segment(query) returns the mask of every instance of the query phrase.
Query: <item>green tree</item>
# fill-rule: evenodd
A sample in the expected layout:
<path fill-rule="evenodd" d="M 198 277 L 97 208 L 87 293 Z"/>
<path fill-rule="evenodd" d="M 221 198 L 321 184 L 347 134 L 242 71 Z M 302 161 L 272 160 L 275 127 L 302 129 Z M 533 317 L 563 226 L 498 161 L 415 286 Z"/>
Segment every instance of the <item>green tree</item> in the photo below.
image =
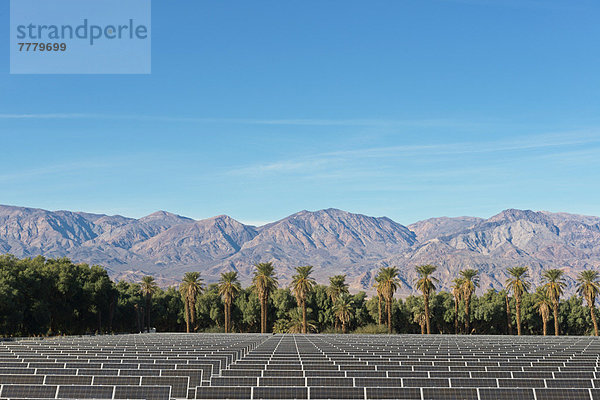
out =
<path fill-rule="evenodd" d="M 542 277 L 545 283 L 544 287 L 547 292 L 548 296 L 552 300 L 555 333 L 555 337 L 559 335 L 559 305 L 560 297 L 562 294 L 566 285 L 563 278 L 563 271 L 556 269 L 550 269 L 542 272 Z"/>
<path fill-rule="evenodd" d="M 334 304 L 334 308 L 333 308 L 336 318 L 341 322 L 342 326 L 342 332 L 347 334 L 347 325 L 351 319 L 353 314 L 353 301 L 351 297 L 348 293 L 341 293 L 337 298 Z"/>
<path fill-rule="evenodd" d="M 437 278 L 431 276 L 435 271 L 438 267 L 431 265 L 423 265 L 415 267 L 419 276 L 416 281 L 416 288 L 421 291 L 423 295 L 424 307 L 424 312 L 427 334 L 431 334 L 430 321 L 431 317 L 430 316 L 429 300 L 431 293 L 435 291 L 435 282 L 438 282 Z"/>
<path fill-rule="evenodd" d="M 397 267 L 382 267 L 379 272 L 379 279 L 378 283 L 380 290 L 382 294 L 385 299 L 386 303 L 388 326 L 388 333 L 392 333 L 392 308 L 393 296 L 396 291 L 400 286 L 399 272 Z"/>
<path fill-rule="evenodd" d="M 184 311 L 184 301 L 177 287 L 170 287 L 165 290 L 158 290 L 153 296 L 153 323 L 157 330 L 161 332 L 180 332 L 184 330 L 184 324 L 185 320 Z"/>
<path fill-rule="evenodd" d="M 182 297 L 184 305 L 184 312 L 186 324 L 186 332 L 190 333 L 190 327 L 193 331 L 197 331 L 196 320 L 196 302 L 203 289 L 202 280 L 199 272 L 188 272 L 184 274 L 182 283 L 180 284 L 179 291 Z"/>
<path fill-rule="evenodd" d="M 535 294 L 535 306 L 542 319 L 543 331 L 543 335 L 546 336 L 547 334 L 547 326 L 550 316 L 550 312 L 552 305 L 552 301 L 548 294 L 547 290 L 543 288 L 538 288 Z"/>
<path fill-rule="evenodd" d="M 375 282 L 374 287 L 375 285 L 377 295 L 378 305 L 378 323 L 379 325 L 383 325 L 383 321 L 382 302 L 383 300 L 382 285 L 380 285 L 381 276 L 379 272 L 374 278 Z"/>
<path fill-rule="evenodd" d="M 459 334 L 459 308 L 461 299 L 463 292 L 463 280 L 460 278 L 455 278 L 451 287 L 452 292 L 454 299 L 454 310 L 455 310 L 454 314 L 455 334 Z"/>
<path fill-rule="evenodd" d="M 222 297 L 219 292 L 219 283 L 214 283 L 208 285 L 203 292 L 198 297 L 196 308 L 198 326 L 202 331 L 211 330 L 218 332 L 224 331 L 225 317 L 224 313 L 225 307 Z"/>
<path fill-rule="evenodd" d="M 326 290 L 328 295 L 330 298 L 332 303 L 335 304 L 340 295 L 344 293 L 349 293 L 348 289 L 348 285 L 345 281 L 347 275 L 336 275 L 329 278 L 330 283 Z M 339 318 L 335 317 L 335 325 L 337 329 L 338 323 Z"/>
<path fill-rule="evenodd" d="M 241 290 L 241 286 L 238 279 L 238 273 L 235 271 L 231 271 L 222 273 L 219 282 L 219 293 L 222 298 L 224 303 L 225 325 L 225 333 L 231 333 L 231 307 L 234 299 Z"/>
<path fill-rule="evenodd" d="M 465 328 L 466 334 L 471 334 L 470 324 L 471 320 L 470 313 L 470 306 L 471 298 L 476 288 L 479 284 L 478 271 L 473 269 L 467 269 L 459 272 L 461 276 L 462 284 L 462 296 L 464 297 L 465 311 Z"/>
<path fill-rule="evenodd" d="M 528 292 L 529 288 L 531 287 L 531 283 L 527 280 L 529 277 L 527 267 L 513 267 L 508 269 L 508 272 L 511 277 L 506 280 L 507 290 L 508 292 L 512 291 L 513 292 L 516 304 L 516 313 L 517 333 L 519 337 L 521 334 L 521 303 L 523 294 Z"/>
<path fill-rule="evenodd" d="M 256 292 L 260 300 L 261 310 L 261 333 L 267 333 L 267 322 L 268 302 L 270 294 L 277 288 L 278 281 L 274 274 L 274 268 L 271 262 L 255 264 L 255 268 L 253 280 L 253 288 Z"/>
<path fill-rule="evenodd" d="M 306 302 L 308 294 L 312 291 L 313 287 L 316 283 L 314 279 L 310 276 L 313 268 L 312 266 L 303 266 L 299 267 L 296 267 L 296 274 L 292 278 L 291 288 L 294 293 L 298 304 L 302 311 L 302 333 L 307 333 L 308 329 L 307 322 L 307 309 Z"/>
<path fill-rule="evenodd" d="M 141 292 L 145 299 L 146 323 L 147 332 L 150 332 L 150 319 L 152 299 L 153 294 L 158 290 L 158 286 L 156 282 L 154 277 L 150 276 L 144 276 L 142 279 L 140 286 L 141 286 Z"/>
<path fill-rule="evenodd" d="M 289 320 L 287 323 L 287 333 L 304 333 L 311 332 L 316 330 L 316 326 L 313 320 L 306 319 L 307 311 L 299 307 L 292 309 L 289 313 Z"/>
<path fill-rule="evenodd" d="M 587 302 L 593 324 L 595 336 L 598 336 L 598 326 L 595 311 L 595 302 L 600 290 L 600 274 L 596 271 L 590 270 L 586 270 L 580 272 L 577 278 L 577 291 Z"/>
<path fill-rule="evenodd" d="M 237 325 L 239 332 L 257 332 L 260 330 L 261 318 L 261 302 L 256 292 L 252 286 L 251 288 L 242 289 L 237 297 L 236 297 L 234 302 L 235 306 L 232 311 L 233 325 Z"/>
<path fill-rule="evenodd" d="M 503 291 L 504 297 L 506 310 L 507 326 L 508 335 L 512 335 L 512 314 L 510 304 L 510 298 L 508 289 Z"/>

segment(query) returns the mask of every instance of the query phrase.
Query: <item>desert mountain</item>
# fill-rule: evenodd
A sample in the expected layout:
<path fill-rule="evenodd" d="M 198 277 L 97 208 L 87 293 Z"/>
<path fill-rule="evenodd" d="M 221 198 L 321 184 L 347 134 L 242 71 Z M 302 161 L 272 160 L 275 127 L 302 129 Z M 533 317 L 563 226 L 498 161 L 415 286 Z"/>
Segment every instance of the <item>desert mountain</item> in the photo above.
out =
<path fill-rule="evenodd" d="M 231 269 L 238 270 L 245 285 L 252 277 L 252 265 L 257 262 L 272 261 L 276 264 L 281 284 L 289 283 L 295 265 L 315 265 L 315 278 L 325 284 L 329 275 L 345 273 L 354 290 L 371 290 L 375 271 L 382 266 L 398 265 L 404 283 L 400 293 L 406 295 L 413 292 L 414 266 L 426 263 L 438 264 L 439 287 L 447 289 L 460 269 L 475 268 L 480 270 L 481 278 L 480 290 L 503 287 L 507 266 L 530 265 L 533 283 L 539 283 L 542 268 L 564 268 L 569 282 L 568 292 L 573 293 L 575 273 L 585 268 L 600 268 L 600 217 L 509 209 L 487 219 L 473 217 L 433 218 L 405 226 L 384 217 L 373 217 L 332 209 L 299 212 L 276 222 L 259 227 L 245 225 L 225 215 L 197 221 L 166 212 L 160 211 L 139 219 L 66 211 L 53 211 L 0 205 L 0 253 L 9 253 L 19 257 L 42 255 L 49 257 L 71 257 L 74 261 L 104 265 L 116 279 L 137 279 L 146 274 L 154 274 L 163 284 L 176 283 L 185 271 L 199 270 L 207 282 L 216 281 L 221 272 Z"/>

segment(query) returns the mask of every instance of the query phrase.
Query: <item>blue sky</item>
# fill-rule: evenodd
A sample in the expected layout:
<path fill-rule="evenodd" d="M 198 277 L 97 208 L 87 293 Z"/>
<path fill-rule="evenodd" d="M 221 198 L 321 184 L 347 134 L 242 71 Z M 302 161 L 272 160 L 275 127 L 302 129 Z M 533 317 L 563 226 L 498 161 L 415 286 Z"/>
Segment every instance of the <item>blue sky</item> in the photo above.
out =
<path fill-rule="evenodd" d="M 600 215 L 600 54 L 598 50 L 600 2 L 594 1 L 473 0 L 373 1 L 272 1 L 153 1 L 152 75 L 9 75 L 8 33 L 0 43 L 0 129 L 0 204 L 109 213 L 139 217 L 161 209 L 200 219 L 223 213 L 250 224 L 271 221 L 303 209 L 337 208 L 378 216 L 384 215 L 406 224 L 431 216 L 490 216 L 508 207 Z M 0 3 L 0 24 L 8 26 L 8 2 Z"/>

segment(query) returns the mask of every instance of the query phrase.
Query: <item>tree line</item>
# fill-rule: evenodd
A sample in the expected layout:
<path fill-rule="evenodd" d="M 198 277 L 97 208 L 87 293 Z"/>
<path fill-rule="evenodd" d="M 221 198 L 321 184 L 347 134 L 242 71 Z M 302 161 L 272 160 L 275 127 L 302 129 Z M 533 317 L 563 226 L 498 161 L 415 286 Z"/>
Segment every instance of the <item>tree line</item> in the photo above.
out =
<path fill-rule="evenodd" d="M 205 285 L 199 272 L 187 272 L 179 285 L 162 289 L 152 276 L 144 276 L 139 283 L 113 282 L 104 267 L 76 264 L 65 258 L 49 259 L 40 256 L 32 259 L 19 259 L 8 255 L 0 257 L 0 336 L 12 336 L 141 332 L 155 327 L 157 331 L 176 332 L 376 333 L 501 334 L 547 334 L 549 322 L 553 322 L 554 334 L 575 335 L 597 334 L 595 301 L 599 290 L 599 274 L 595 271 L 582 271 L 577 279 L 578 294 L 564 299 L 565 280 L 561 270 L 550 269 L 543 272 L 544 284 L 533 291 L 526 266 L 510 268 L 504 291 L 488 290 L 480 296 L 474 294 L 479 282 L 477 269 L 464 269 L 454 281 L 450 292 L 436 290 L 435 265 L 416 266 L 418 277 L 413 284 L 420 294 L 401 299 L 394 297 L 401 284 L 397 267 L 382 267 L 375 276 L 374 296 L 368 298 L 365 292 L 350 294 L 345 275 L 330 276 L 328 285 L 318 284 L 312 276 L 313 266 L 297 266 L 289 287 L 280 287 L 273 263 L 256 263 L 251 286 L 243 288 L 235 270 L 222 273 L 219 282 Z"/>

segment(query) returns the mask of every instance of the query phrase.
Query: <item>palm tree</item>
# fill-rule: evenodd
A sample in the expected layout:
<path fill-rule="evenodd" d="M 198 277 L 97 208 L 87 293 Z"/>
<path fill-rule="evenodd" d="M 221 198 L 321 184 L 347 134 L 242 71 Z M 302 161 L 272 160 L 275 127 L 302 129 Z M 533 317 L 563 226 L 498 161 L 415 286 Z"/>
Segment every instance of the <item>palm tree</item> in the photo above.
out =
<path fill-rule="evenodd" d="M 459 305 L 461 298 L 463 281 L 459 278 L 455 278 L 451 287 L 454 298 L 455 318 L 455 334 L 459 334 L 459 324 L 458 319 L 459 309 Z"/>
<path fill-rule="evenodd" d="M 335 302 L 333 310 L 336 318 L 340 320 L 342 324 L 342 332 L 346 333 L 347 324 L 350 320 L 352 316 L 352 311 L 353 301 L 348 293 L 341 293 Z"/>
<path fill-rule="evenodd" d="M 225 307 L 225 333 L 229 333 L 231 330 L 231 308 L 233 300 L 240 291 L 241 287 L 238 278 L 238 273 L 235 271 L 221 273 L 221 277 L 219 283 L 219 293 L 222 297 Z"/>
<path fill-rule="evenodd" d="M 394 294 L 401 284 L 400 280 L 398 276 L 399 272 L 397 267 L 382 267 L 379 272 L 380 279 L 378 283 L 381 292 L 386 302 L 388 329 L 388 333 L 392 333 L 392 308 L 393 298 Z"/>
<path fill-rule="evenodd" d="M 293 275 L 291 286 L 298 304 L 302 310 L 302 333 L 306 334 L 308 330 L 307 321 L 306 299 L 308 295 L 312 290 L 316 282 L 310 275 L 312 272 L 312 266 L 302 266 L 296 268 L 297 275 Z"/>
<path fill-rule="evenodd" d="M 577 288 L 579 293 L 585 298 L 588 305 L 593 323 L 595 336 L 598 336 L 598 326 L 595 313 L 595 300 L 600 291 L 600 274 L 596 271 L 586 270 L 580 272 L 577 279 L 578 286 Z"/>
<path fill-rule="evenodd" d="M 190 325 L 195 332 L 196 328 L 195 323 L 196 305 L 197 297 L 203 290 L 202 283 L 199 272 L 188 272 L 184 274 L 182 283 L 180 285 L 179 290 L 182 296 L 184 303 L 184 308 L 186 324 L 186 332 L 190 333 Z"/>
<path fill-rule="evenodd" d="M 430 323 L 429 296 L 433 290 L 434 292 L 436 288 L 434 282 L 438 282 L 437 278 L 429 276 L 434 273 L 437 267 L 432 265 L 423 265 L 415 267 L 419 277 L 416 281 L 416 285 L 417 289 L 423 293 L 424 305 L 424 310 L 427 330 L 427 334 L 431 334 Z"/>
<path fill-rule="evenodd" d="M 566 285 L 563 278 L 563 271 L 556 269 L 550 269 L 543 272 L 542 276 L 545 282 L 544 288 L 547 292 L 548 296 L 552 301 L 554 322 L 555 332 L 555 336 L 559 336 L 559 331 L 558 310 L 560 297 Z"/>
<path fill-rule="evenodd" d="M 382 303 L 383 295 L 381 291 L 382 288 L 380 284 L 381 277 L 379 273 L 375 276 L 374 280 L 375 280 L 374 286 L 376 289 L 378 300 L 378 323 L 379 325 L 383 325 L 382 309 Z"/>
<path fill-rule="evenodd" d="M 348 293 L 348 285 L 345 281 L 346 275 L 336 275 L 329 278 L 330 284 L 327 288 L 326 291 L 334 305 L 341 294 Z M 335 317 L 335 324 L 336 330 L 338 327 L 338 319 L 339 318 Z"/>
<path fill-rule="evenodd" d="M 420 309 L 419 311 L 415 313 L 413 317 L 413 321 L 418 324 L 419 324 L 421 330 L 421 334 L 424 335 L 425 334 L 426 318 L 425 314 L 423 309 Z"/>
<path fill-rule="evenodd" d="M 535 306 L 537 308 L 540 315 L 542 319 L 543 327 L 543 335 L 546 336 L 547 334 L 547 324 L 550 317 L 550 310 L 552 306 L 552 302 L 548 295 L 547 291 L 542 287 L 536 291 L 535 298 L 536 301 Z"/>
<path fill-rule="evenodd" d="M 529 277 L 527 267 L 513 267 L 508 269 L 508 272 L 511 277 L 506 280 L 507 288 L 507 292 L 512 291 L 514 295 L 516 304 L 516 311 L 517 333 L 520 337 L 521 333 L 521 308 L 522 294 L 527 293 L 532 284 L 527 280 Z"/>
<path fill-rule="evenodd" d="M 470 334 L 470 304 L 471 298 L 476 288 L 479 284 L 478 271 L 473 269 L 468 269 L 460 271 L 462 282 L 462 295 L 464 296 L 465 308 L 465 313 L 466 317 L 465 324 L 466 334 Z"/>
<path fill-rule="evenodd" d="M 502 293 L 504 294 L 506 309 L 507 322 L 508 334 L 512 336 L 512 324 L 511 319 L 512 321 L 512 315 L 510 305 L 510 301 L 509 294 L 508 290 L 503 290 Z"/>
<path fill-rule="evenodd" d="M 271 262 L 255 264 L 254 276 L 252 281 L 254 290 L 256 291 L 261 303 L 261 333 L 267 333 L 267 312 L 269 295 L 277 288 L 278 281 L 274 274 L 274 268 Z"/>
<path fill-rule="evenodd" d="M 150 314 L 151 300 L 152 296 L 158 289 L 157 283 L 155 282 L 155 278 L 151 276 L 144 276 L 141 281 L 140 289 L 142 294 L 145 298 L 146 320 L 147 332 L 150 332 Z"/>
<path fill-rule="evenodd" d="M 315 331 L 316 327 L 313 320 L 304 321 L 304 317 L 305 313 L 299 308 L 293 308 L 289 313 L 290 321 L 288 322 L 287 333 L 305 333 L 303 329 L 307 329 L 307 331 Z"/>

